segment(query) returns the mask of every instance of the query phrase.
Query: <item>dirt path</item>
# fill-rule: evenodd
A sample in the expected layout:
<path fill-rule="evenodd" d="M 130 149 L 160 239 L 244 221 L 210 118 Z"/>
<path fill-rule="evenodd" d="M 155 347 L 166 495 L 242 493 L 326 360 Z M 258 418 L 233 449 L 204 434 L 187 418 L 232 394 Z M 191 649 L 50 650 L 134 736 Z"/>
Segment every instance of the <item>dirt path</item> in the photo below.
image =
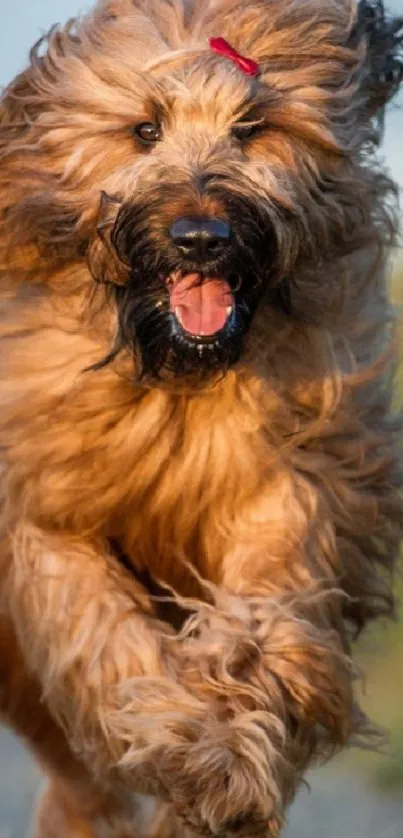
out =
<path fill-rule="evenodd" d="M 365 788 L 358 778 L 335 770 L 326 769 L 319 772 L 312 780 L 312 790 L 303 790 L 291 812 L 289 827 L 284 838 L 403 838 L 403 794 L 400 799 L 383 796 Z M 17 741 L 6 731 L 0 730 L 0 838 L 25 838 L 30 811 L 40 784 L 40 774 Z"/>

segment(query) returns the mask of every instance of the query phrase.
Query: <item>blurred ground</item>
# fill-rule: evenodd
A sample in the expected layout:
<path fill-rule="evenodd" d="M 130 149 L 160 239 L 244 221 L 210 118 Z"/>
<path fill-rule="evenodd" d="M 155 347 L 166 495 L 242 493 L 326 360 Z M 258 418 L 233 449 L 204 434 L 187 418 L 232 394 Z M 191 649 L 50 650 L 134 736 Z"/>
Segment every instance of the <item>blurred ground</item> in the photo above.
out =
<path fill-rule="evenodd" d="M 285 838 L 403 838 L 403 796 L 398 794 L 388 795 L 379 791 L 375 792 L 356 776 L 336 765 L 331 769 L 321 770 L 312 778 L 312 791 L 303 790 L 291 812 L 289 826 Z M 14 737 L 6 731 L 0 731 L 0 838 L 26 838 L 29 816 L 41 781 L 38 771 Z"/>

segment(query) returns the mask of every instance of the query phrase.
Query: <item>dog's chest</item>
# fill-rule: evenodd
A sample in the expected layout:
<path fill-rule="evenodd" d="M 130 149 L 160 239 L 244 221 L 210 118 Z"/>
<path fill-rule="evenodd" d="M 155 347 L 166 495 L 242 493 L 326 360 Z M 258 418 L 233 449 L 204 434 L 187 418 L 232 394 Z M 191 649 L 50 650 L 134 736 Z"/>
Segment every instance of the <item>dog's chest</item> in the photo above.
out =
<path fill-rule="evenodd" d="M 114 431 L 102 437 L 109 442 L 105 452 L 108 457 L 107 468 L 114 469 L 113 482 L 117 488 L 112 508 L 108 510 L 108 537 L 114 537 L 134 568 L 151 572 L 152 577 L 174 586 L 181 593 L 191 593 L 198 588 L 192 568 L 210 579 L 219 581 L 221 560 L 233 535 L 235 520 L 247 496 L 252 497 L 261 480 L 259 476 L 267 460 L 267 446 L 261 447 L 261 436 L 256 427 L 256 416 L 251 415 L 251 400 L 246 404 L 227 392 L 228 382 L 206 396 L 192 399 L 172 399 L 158 392 L 147 395 L 135 411 L 123 418 Z"/>

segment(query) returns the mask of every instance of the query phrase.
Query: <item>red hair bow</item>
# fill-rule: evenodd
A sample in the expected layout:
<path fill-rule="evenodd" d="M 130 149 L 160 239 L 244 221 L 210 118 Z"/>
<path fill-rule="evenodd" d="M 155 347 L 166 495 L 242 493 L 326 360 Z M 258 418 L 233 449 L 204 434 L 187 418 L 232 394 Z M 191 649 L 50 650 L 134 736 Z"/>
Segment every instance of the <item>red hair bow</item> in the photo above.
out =
<path fill-rule="evenodd" d="M 223 56 L 231 60 L 246 74 L 250 76 L 258 76 L 260 73 L 260 66 L 253 60 L 240 55 L 223 37 L 209 38 L 209 44 L 212 50 L 218 54 Z"/>

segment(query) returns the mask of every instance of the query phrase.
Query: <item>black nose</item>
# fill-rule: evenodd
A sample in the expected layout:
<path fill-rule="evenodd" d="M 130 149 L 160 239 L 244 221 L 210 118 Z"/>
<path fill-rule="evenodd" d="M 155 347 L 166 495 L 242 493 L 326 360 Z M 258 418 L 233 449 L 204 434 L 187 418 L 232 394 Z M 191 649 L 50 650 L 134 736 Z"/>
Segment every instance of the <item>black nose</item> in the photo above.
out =
<path fill-rule="evenodd" d="M 220 257 L 229 245 L 231 236 L 231 228 L 223 219 L 191 218 L 184 217 L 174 222 L 169 232 L 174 243 L 185 258 L 195 261 L 211 261 Z"/>

